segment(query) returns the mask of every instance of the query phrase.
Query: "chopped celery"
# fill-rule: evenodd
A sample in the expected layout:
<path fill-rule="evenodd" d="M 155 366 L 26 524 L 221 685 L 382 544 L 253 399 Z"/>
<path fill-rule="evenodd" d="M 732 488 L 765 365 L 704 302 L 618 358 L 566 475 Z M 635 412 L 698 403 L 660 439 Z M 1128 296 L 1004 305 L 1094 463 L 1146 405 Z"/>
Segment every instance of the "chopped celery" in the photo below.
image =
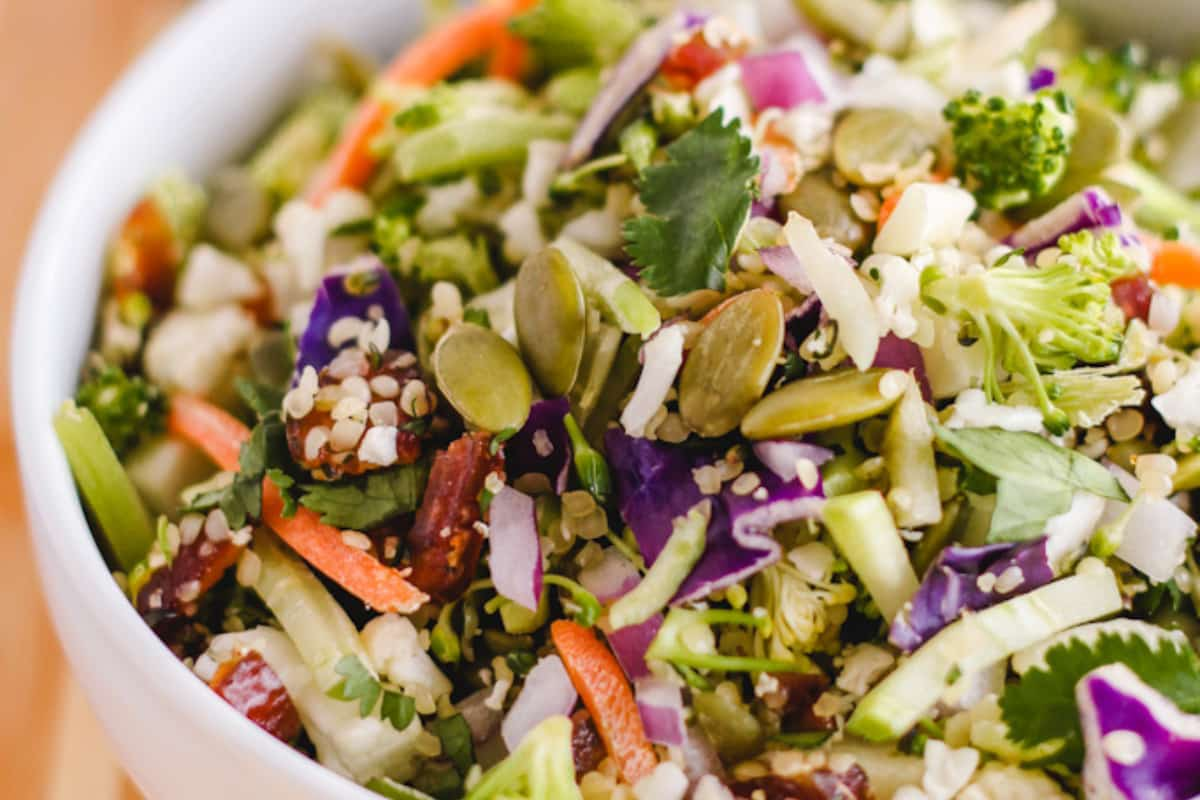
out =
<path fill-rule="evenodd" d="M 882 495 L 876 491 L 865 491 L 831 498 L 824 506 L 823 517 L 834 541 L 886 619 L 890 622 L 917 590 L 918 582 L 906 549 Z"/>
<path fill-rule="evenodd" d="M 559 73 L 547 83 L 543 91 L 543 96 L 551 106 L 573 115 L 582 116 L 590 107 L 601 86 L 599 69 L 590 65 L 571 69 Z"/>
<path fill-rule="evenodd" d="M 135 487 L 91 412 L 77 407 L 73 401 L 65 401 L 55 416 L 53 424 L 83 498 L 90 509 L 118 566 L 127 571 L 134 569 L 154 542 L 155 532 L 149 516 Z"/>
<path fill-rule="evenodd" d="M 725 609 L 694 610 L 682 608 L 672 608 L 646 652 L 646 658 L 667 662 L 676 666 L 731 672 L 811 672 L 811 662 L 725 655 L 718 652 L 715 637 L 710 625 L 727 624 L 746 626 L 760 631 L 769 630 L 771 623 L 768 616 Z"/>
<path fill-rule="evenodd" d="M 614 602 L 609 611 L 609 619 L 614 630 L 645 622 L 667 605 L 699 560 L 705 549 L 707 528 L 711 513 L 711 503 L 703 501 L 672 522 L 673 529 L 663 549 L 641 581 L 630 591 Z"/>
<path fill-rule="evenodd" d="M 933 524 L 941 519 L 942 511 L 933 446 L 934 434 L 928 420 L 926 407 L 916 381 L 910 381 L 906 391 L 891 413 L 882 444 L 882 452 L 891 484 L 887 497 L 888 503 L 899 526 L 909 528 Z"/>
<path fill-rule="evenodd" d="M 338 135 L 346 118 L 354 106 L 354 98 L 341 88 L 329 87 L 314 92 L 283 120 L 248 163 L 251 177 L 258 186 L 278 200 L 286 200 L 300 191 L 312 173 L 319 165 Z"/>
<path fill-rule="evenodd" d="M 555 243 L 580 281 L 586 295 L 607 316 L 625 332 L 645 336 L 651 333 L 661 325 L 661 315 L 639 286 L 619 269 L 606 259 L 568 237 L 560 237 Z"/>
<path fill-rule="evenodd" d="M 499 281 L 489 255 L 485 240 L 481 237 L 473 241 L 462 234 L 422 242 L 416 256 L 416 265 L 421 279 L 427 282 L 450 281 L 464 288 L 472 295 L 482 294 L 497 288 Z"/>
<path fill-rule="evenodd" d="M 525 157 L 529 143 L 536 139 L 566 139 L 573 132 L 574 122 L 568 118 L 507 109 L 495 109 L 470 117 L 451 120 L 417 132 L 403 139 L 396 147 L 394 158 L 401 179 L 407 182 L 419 182 L 492 166 L 522 162 Z"/>
<path fill-rule="evenodd" d="M 492 800 L 498 797 L 519 800 L 578 800 L 581 796 L 575 781 L 575 771 L 572 750 L 572 722 L 567 717 L 559 715 L 546 718 L 524 737 L 517 749 L 502 761 L 487 771 L 466 796 L 465 800 Z"/>
<path fill-rule="evenodd" d="M 1134 216 L 1139 224 L 1158 231 L 1167 231 L 1181 224 L 1188 226 L 1192 230 L 1200 230 L 1200 205 L 1139 164 L 1129 161 L 1110 168 L 1104 173 L 1106 177 L 1134 190 L 1138 196 L 1134 210 Z"/>
<path fill-rule="evenodd" d="M 945 628 L 916 651 L 861 701 L 846 726 L 849 733 L 874 741 L 896 740 L 912 728 L 958 679 L 998 663 L 1014 653 L 1063 630 L 1122 610 L 1123 602 L 1115 576 L 1108 568 L 1102 567 L 1059 580 L 966 617 Z"/>
<path fill-rule="evenodd" d="M 274 535 L 261 530 L 255 536 L 254 551 L 261 561 L 261 568 L 253 588 L 274 614 L 311 670 L 320 689 L 326 692 L 343 679 L 336 671 L 336 666 L 345 656 L 356 656 L 363 665 L 371 665 L 354 624 L 344 610 L 303 562 L 284 547 Z"/>

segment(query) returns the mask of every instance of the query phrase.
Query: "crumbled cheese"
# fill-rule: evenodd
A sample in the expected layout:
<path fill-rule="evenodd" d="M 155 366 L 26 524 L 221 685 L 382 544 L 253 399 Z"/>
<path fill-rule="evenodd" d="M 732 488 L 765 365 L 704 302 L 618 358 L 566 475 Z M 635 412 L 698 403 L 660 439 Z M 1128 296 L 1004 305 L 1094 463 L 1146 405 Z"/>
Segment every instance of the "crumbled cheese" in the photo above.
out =
<path fill-rule="evenodd" d="M 1171 428 L 1175 429 L 1178 439 L 1189 439 L 1200 434 L 1200 362 L 1192 362 L 1184 375 L 1176 380 L 1172 381 L 1169 389 L 1160 393 L 1155 388 L 1156 396 L 1150 402 Z M 1161 364 L 1175 366 L 1169 361 L 1165 361 Z M 1152 378 L 1153 383 L 1159 384 Z"/>
<path fill-rule="evenodd" d="M 397 397 L 400 392 L 400 386 L 398 381 L 394 378 L 388 375 L 378 375 L 371 379 L 369 385 L 374 395 L 386 400 L 391 400 Z"/>
<path fill-rule="evenodd" d="M 374 619 L 363 629 L 361 637 L 369 658 L 377 671 L 415 700 L 418 713 L 429 714 L 434 712 L 439 698 L 449 695 L 453 687 L 422 646 L 418 631 L 409 619 L 395 614 L 385 614 Z"/>
<path fill-rule="evenodd" d="M 515 203 L 504 212 L 499 219 L 497 225 L 503 236 L 503 255 L 510 263 L 519 264 L 532 255 L 538 252 L 546 246 L 546 240 L 537 210 L 531 201 L 526 200 Z"/>
<path fill-rule="evenodd" d="M 647 427 L 662 405 L 682 365 L 683 357 L 684 333 L 679 326 L 671 325 L 660 330 L 643 345 L 644 366 L 633 394 L 622 413 L 620 421 L 627 434 L 634 437 L 644 437 Z"/>
<path fill-rule="evenodd" d="M 979 751 L 969 747 L 965 748 L 952 749 L 943 742 L 935 739 L 930 739 L 926 744 L 924 755 L 925 765 L 925 774 L 921 785 L 930 800 L 949 800 L 969 783 L 978 766 L 980 757 Z"/>
<path fill-rule="evenodd" d="M 801 574 L 808 582 L 820 584 L 827 582 L 831 576 L 836 558 L 833 550 L 823 543 L 814 541 L 795 547 L 787 553 L 787 559 Z"/>
<path fill-rule="evenodd" d="M 178 303 L 182 307 L 202 310 L 211 309 L 230 304 L 238 304 L 261 296 L 263 288 L 251 269 L 239 260 L 208 244 L 197 244 L 190 252 L 178 285 L 176 295 Z"/>
<path fill-rule="evenodd" d="M 537 139 L 530 142 L 528 146 L 528 154 L 522 179 L 522 192 L 524 199 L 534 207 L 548 205 L 550 188 L 559 170 L 559 165 L 567 149 L 566 143 L 554 140 Z"/>
<path fill-rule="evenodd" d="M 904 339 L 910 339 L 918 332 L 919 326 L 917 315 L 921 307 L 920 292 L 920 275 L 910 262 L 897 256 L 885 254 L 874 254 L 865 260 L 860 271 L 876 280 L 878 291 L 874 304 L 877 315 L 884 327 Z"/>
<path fill-rule="evenodd" d="M 905 189 L 893 212 L 878 234 L 874 246 L 876 253 L 888 253 L 901 256 L 910 256 L 927 247 L 942 247 L 952 245 L 962 234 L 967 221 L 974 212 L 976 204 L 973 196 L 964 189 L 947 184 L 913 183 Z"/>
<path fill-rule="evenodd" d="M 723 112 L 724 119 L 727 125 L 734 120 L 740 120 L 745 129 L 752 118 L 751 103 L 742 82 L 741 67 L 737 62 L 733 62 L 716 71 L 698 84 L 693 91 L 694 97 L 703 117 L 719 109 Z"/>
<path fill-rule="evenodd" d="M 372 403 L 368 409 L 368 418 L 372 425 L 393 426 L 398 426 L 399 422 L 399 412 L 396 403 L 388 401 Z"/>
<path fill-rule="evenodd" d="M 310 292 L 316 289 L 325 271 L 326 245 L 329 233 L 342 224 L 371 216 L 372 208 L 370 201 L 364 194 L 348 189 L 340 189 L 331 194 L 319 209 L 302 199 L 295 199 L 284 205 L 274 219 L 274 230 L 291 266 L 296 285 L 301 289 Z"/>
<path fill-rule="evenodd" d="M 169 393 L 183 393 L 209 397 L 227 386 L 230 372 L 237 358 L 249 345 L 258 327 L 251 315 L 238 306 L 225 306 L 208 311 L 178 310 L 167 313 L 150 334 L 145 349 L 144 364 L 148 378 Z"/>
<path fill-rule="evenodd" d="M 416 224 L 422 233 L 431 234 L 449 233 L 457 227 L 461 214 L 478 206 L 482 199 L 476 181 L 470 176 L 455 182 L 429 187 L 426 192 L 426 201 L 416 217 Z"/>
<path fill-rule="evenodd" d="M 633 793 L 635 800 L 682 800 L 686 797 L 689 784 L 687 777 L 679 766 L 667 760 L 658 764 L 652 772 L 639 780 L 633 787 Z"/>
<path fill-rule="evenodd" d="M 495 672 L 495 681 L 488 696 L 484 701 L 483 705 L 491 710 L 498 711 L 503 710 L 505 700 L 514 680 L 514 674 L 503 657 L 498 656 L 492 660 L 492 666 Z"/>
<path fill-rule="evenodd" d="M 979 389 L 966 389 L 959 393 L 954 404 L 952 414 L 946 424 L 950 429 L 996 427 L 1011 431 L 1024 431 L 1038 433 L 1042 431 L 1043 423 L 1043 415 L 1037 407 L 1022 405 L 1002 405 L 989 402 L 984 392 Z"/>
<path fill-rule="evenodd" d="M 358 452 L 358 457 L 360 461 L 382 466 L 390 466 L 398 460 L 397 445 L 398 428 L 390 425 L 376 425 L 368 429 L 363 437 Z"/>
<path fill-rule="evenodd" d="M 1106 501 L 1102 497 L 1086 492 L 1075 492 L 1068 510 L 1049 519 L 1044 526 L 1047 537 L 1047 554 L 1049 562 L 1057 570 L 1062 568 L 1081 554 L 1090 540 L 1105 511 Z"/>

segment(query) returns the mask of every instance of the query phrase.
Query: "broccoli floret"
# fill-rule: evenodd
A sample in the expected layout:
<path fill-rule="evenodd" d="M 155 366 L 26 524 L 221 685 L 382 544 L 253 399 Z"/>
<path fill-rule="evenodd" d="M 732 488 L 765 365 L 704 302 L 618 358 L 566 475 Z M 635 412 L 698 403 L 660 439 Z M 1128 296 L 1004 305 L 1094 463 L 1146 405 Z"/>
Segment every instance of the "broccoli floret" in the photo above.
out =
<path fill-rule="evenodd" d="M 1087 428 L 1100 425 L 1109 416 L 1120 408 L 1141 406 L 1146 394 L 1137 375 L 1113 375 L 1097 369 L 1083 368 L 1045 375 L 1042 381 L 1048 394 L 1060 410 L 1066 413 L 1072 425 Z M 1036 388 L 1029 385 L 1028 381 L 1018 375 L 1004 387 L 1009 403 L 1032 404 L 1037 402 Z"/>
<path fill-rule="evenodd" d="M 1140 268 L 1135 252 L 1124 243 L 1120 234 L 1110 231 L 1098 236 L 1090 230 L 1085 230 L 1059 237 L 1058 246 L 1062 253 L 1061 260 L 1073 266 L 1080 271 L 1100 276 L 1107 282 L 1138 272 Z"/>
<path fill-rule="evenodd" d="M 581 797 L 575 778 L 575 770 L 572 752 L 572 723 L 566 716 L 553 716 L 546 719 L 526 735 L 514 752 L 486 772 L 466 796 L 465 800 L 484 800 L 501 797 L 517 800 L 569 800 Z"/>
<path fill-rule="evenodd" d="M 1118 358 L 1123 329 L 1123 317 L 1111 300 L 1111 293 L 1104 271 L 1073 263 L 1067 257 L 1044 269 L 1029 268 L 1020 258 L 1006 257 L 1001 263 L 983 272 L 950 276 L 935 266 L 927 268 L 921 278 L 923 300 L 935 313 L 950 314 L 967 321 L 984 346 L 986 357 L 982 387 L 993 401 L 1002 402 L 1005 396 L 1000 384 L 1000 367 L 1024 377 L 1045 417 L 1045 425 L 1050 432 L 1063 433 L 1069 426 L 1068 414 L 1055 405 L 1041 371 L 1069 369 L 1079 362 L 1096 365 L 1113 362 Z"/>
<path fill-rule="evenodd" d="M 160 389 L 140 376 L 129 377 L 118 365 L 104 365 L 95 370 L 78 389 L 75 403 L 91 411 L 116 453 L 122 457 L 135 447 L 145 435 L 160 432 L 165 428 L 166 400 Z"/>
<path fill-rule="evenodd" d="M 971 91 L 948 104 L 943 112 L 952 129 L 958 174 L 984 207 L 1003 209 L 1024 204 L 1049 192 L 1063 175 L 1076 127 L 1073 105 L 1067 95 L 1060 91 L 1043 90 L 1032 101 L 1013 103 L 999 97 L 985 98 L 978 91 Z"/>

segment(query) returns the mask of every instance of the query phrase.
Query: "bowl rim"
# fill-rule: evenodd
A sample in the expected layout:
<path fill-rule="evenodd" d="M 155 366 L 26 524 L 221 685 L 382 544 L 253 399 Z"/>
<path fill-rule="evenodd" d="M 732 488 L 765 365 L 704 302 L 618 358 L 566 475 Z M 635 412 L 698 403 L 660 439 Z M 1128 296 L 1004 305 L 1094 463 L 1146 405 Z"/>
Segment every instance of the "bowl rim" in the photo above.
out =
<path fill-rule="evenodd" d="M 50 367 L 65 362 L 74 376 L 85 350 L 74 346 L 69 337 L 56 336 L 54 315 L 45 313 L 68 288 L 94 299 L 103 268 L 103 253 L 94 253 L 82 282 L 73 261 L 68 233 L 74 220 L 99 212 L 94 191 L 85 179 L 106 148 L 105 142 L 126 116 L 138 110 L 138 98 L 160 89 L 173 68 L 186 66 L 180 54 L 204 40 L 214 44 L 235 20 L 251 20 L 287 6 L 290 13 L 317 10 L 325 0 L 284 0 L 270 4 L 244 4 L 234 0 L 212 0 L 191 6 L 172 21 L 124 69 L 76 135 L 45 194 L 25 248 L 13 308 L 9 371 L 11 414 L 29 530 L 44 592 L 51 591 L 50 559 L 56 562 L 53 580 L 89 587 L 90 607 L 81 611 L 106 629 L 101 632 L 118 647 L 117 665 L 133 658 L 159 678 L 155 692 L 170 692 L 173 702 L 205 730 L 221 736 L 224 744 L 253 754 L 266 771 L 286 773 L 321 797 L 378 798 L 375 794 L 264 732 L 218 697 L 158 640 L 114 581 L 95 540 L 65 458 L 50 421 L 62 400 Z M 420 4 L 390 2 L 391 13 L 405 18 L 407 27 L 421 19 Z M 84 301 L 89 332 L 98 303 Z M 122 739 L 101 720 L 111 741 Z M 385 2 L 379 0 L 369 5 L 377 15 Z M 55 634 L 65 642 L 63 630 L 55 619 Z M 232 103 L 230 114 L 242 110 Z"/>

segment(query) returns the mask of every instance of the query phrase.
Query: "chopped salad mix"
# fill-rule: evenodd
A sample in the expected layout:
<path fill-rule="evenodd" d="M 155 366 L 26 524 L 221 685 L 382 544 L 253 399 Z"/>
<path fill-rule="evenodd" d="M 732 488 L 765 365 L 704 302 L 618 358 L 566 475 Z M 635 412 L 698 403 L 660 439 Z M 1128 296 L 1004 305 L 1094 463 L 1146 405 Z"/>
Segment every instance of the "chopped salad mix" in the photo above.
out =
<path fill-rule="evenodd" d="M 687 6 L 626 0 L 500 0 L 450 12 L 378 73 L 337 47 L 323 53 L 303 95 L 247 157 L 200 182 L 172 173 L 156 181 L 115 233 L 95 341 L 77 394 L 55 417 L 56 429 L 115 577 L 149 627 L 215 692 L 264 731 L 384 797 L 674 800 L 1107 798 L 1180 800 L 1200 796 L 1200 578 L 1195 540 L 1200 467 L 1200 65 L 1157 58 L 1139 46 L 1095 49 L 1050 0 L 1004 5 L 943 0 L 716 0 Z"/>

